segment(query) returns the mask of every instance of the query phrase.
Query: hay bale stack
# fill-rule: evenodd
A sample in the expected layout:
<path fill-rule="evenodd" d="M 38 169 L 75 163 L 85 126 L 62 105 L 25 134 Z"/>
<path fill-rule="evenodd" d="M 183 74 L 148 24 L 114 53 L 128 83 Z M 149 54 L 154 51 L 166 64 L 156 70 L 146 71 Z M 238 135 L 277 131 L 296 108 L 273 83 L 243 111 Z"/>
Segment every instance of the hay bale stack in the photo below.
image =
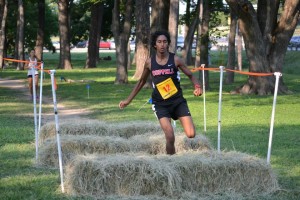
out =
<path fill-rule="evenodd" d="M 143 151 L 150 154 L 154 155 L 161 154 L 166 154 L 166 141 L 165 136 L 162 132 L 162 134 L 153 134 L 149 134 L 141 135 L 137 135 L 130 138 L 131 141 L 132 151 L 136 152 Z M 194 137 L 196 138 L 187 138 L 187 136 L 183 133 L 177 133 L 175 137 L 175 149 L 177 153 L 189 151 L 191 150 L 196 151 L 210 150 L 213 149 L 211 144 L 209 140 L 204 136 L 199 134 Z"/>
<path fill-rule="evenodd" d="M 80 135 L 61 135 L 61 141 L 63 164 L 64 165 L 70 161 L 73 157 L 79 154 L 82 155 L 97 153 L 98 154 L 112 154 L 128 152 L 142 152 L 153 155 L 160 154 L 165 154 L 165 136 L 162 134 L 148 133 L 144 135 L 137 135 L 132 137 L 128 139 L 116 136 L 102 136 Z M 176 136 L 175 148 L 178 153 L 191 150 L 196 151 L 208 150 L 212 149 L 212 148 L 207 138 L 201 135 L 194 137 L 196 138 L 191 139 L 187 138 L 183 133 Z M 39 148 L 39 156 L 38 164 L 42 166 L 53 167 L 58 167 L 58 159 L 57 144 L 56 140 L 53 138 L 45 141 L 43 145 Z"/>
<path fill-rule="evenodd" d="M 253 195 L 271 193 L 278 189 L 278 184 L 275 176 L 270 166 L 265 161 L 255 157 L 240 153 L 235 152 L 225 153 L 218 153 L 214 151 L 209 151 L 205 153 L 197 152 L 184 153 L 171 156 L 164 155 L 154 156 L 148 156 L 144 154 L 138 154 L 100 155 L 77 156 L 68 166 L 66 170 L 66 185 L 68 193 L 78 195 L 85 195 L 97 197 L 108 195 L 130 196 L 143 195 L 166 196 L 170 198 L 175 198 L 186 192 L 195 193 L 236 193 L 246 195 Z"/>
<path fill-rule="evenodd" d="M 104 121 L 92 120 L 80 120 L 75 119 L 71 120 L 67 120 L 59 123 L 59 129 L 61 135 L 93 135 L 108 136 L 112 135 L 117 136 L 128 138 L 135 135 L 139 134 L 143 134 L 149 132 L 162 132 L 160 127 L 158 123 L 143 121 L 128 122 L 118 123 L 109 123 Z M 48 138 L 54 138 L 56 134 L 55 122 L 51 122 L 53 123 L 48 123 L 42 126 L 40 133 L 39 140 L 39 144 L 41 144 Z"/>

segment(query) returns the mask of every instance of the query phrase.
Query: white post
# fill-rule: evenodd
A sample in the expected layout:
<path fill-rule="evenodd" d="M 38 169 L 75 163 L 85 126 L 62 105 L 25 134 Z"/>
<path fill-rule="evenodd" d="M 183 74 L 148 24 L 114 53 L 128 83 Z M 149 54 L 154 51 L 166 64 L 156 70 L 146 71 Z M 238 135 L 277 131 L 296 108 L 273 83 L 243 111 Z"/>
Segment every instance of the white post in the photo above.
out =
<path fill-rule="evenodd" d="M 218 150 L 218 153 L 220 153 L 220 146 L 221 130 L 221 117 L 222 101 L 222 93 L 223 77 L 223 72 L 224 66 L 220 66 L 219 69 L 220 67 L 220 81 L 219 96 L 219 101 L 218 116 L 218 148 L 217 146 Z"/>
<path fill-rule="evenodd" d="M 44 67 L 44 63 L 42 63 L 41 66 L 40 82 L 40 89 L 39 104 L 39 114 L 38 129 L 38 135 L 39 137 L 41 126 L 41 122 L 42 106 L 42 95 L 43 89 L 43 85 L 44 69 L 43 71 Z"/>
<path fill-rule="evenodd" d="M 59 160 L 60 175 L 61 181 L 61 187 L 63 194 L 64 192 L 64 187 L 63 174 L 62 157 L 61 146 L 60 139 L 60 135 L 58 121 L 57 103 L 56 101 L 55 82 L 54 83 L 55 79 L 54 74 L 55 74 L 55 70 L 50 70 L 51 79 L 52 87 L 53 102 L 54 106 L 54 113 L 55 117 L 56 133 L 57 145 Z"/>
<path fill-rule="evenodd" d="M 274 94 L 273 101 L 273 106 L 272 110 L 271 121 L 269 137 L 268 151 L 267 156 L 267 161 L 268 165 L 270 163 L 271 149 L 272 144 L 273 130 L 274 125 L 275 111 L 277 95 L 278 92 L 279 78 L 283 75 L 279 72 L 275 72 L 274 74 L 276 78 Z"/>
<path fill-rule="evenodd" d="M 34 112 L 34 123 L 35 137 L 35 141 L 36 157 L 36 164 L 38 161 L 38 133 L 37 122 L 37 118 L 36 101 L 36 88 L 35 81 L 36 83 L 35 76 L 35 68 L 33 67 L 31 68 L 32 80 L 32 93 Z"/>
<path fill-rule="evenodd" d="M 200 66 L 203 68 L 202 73 L 202 78 L 203 76 L 202 80 L 203 94 L 203 106 L 204 122 L 204 133 L 206 133 L 206 129 L 207 131 L 206 126 L 206 103 L 205 88 L 205 75 L 204 71 L 205 73 L 204 69 L 205 65 L 204 64 Z"/>

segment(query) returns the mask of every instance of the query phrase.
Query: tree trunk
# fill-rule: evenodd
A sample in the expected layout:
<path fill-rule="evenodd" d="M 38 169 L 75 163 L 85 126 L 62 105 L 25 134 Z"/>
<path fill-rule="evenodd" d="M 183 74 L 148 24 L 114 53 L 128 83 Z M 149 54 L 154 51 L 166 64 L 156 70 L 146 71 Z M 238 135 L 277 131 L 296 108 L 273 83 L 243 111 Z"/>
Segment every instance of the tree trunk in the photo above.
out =
<path fill-rule="evenodd" d="M 163 30 L 167 31 L 169 26 L 169 18 L 170 4 L 170 0 L 152 0 L 151 9 L 151 33 L 153 33 L 158 30 Z"/>
<path fill-rule="evenodd" d="M 257 14 L 249 0 L 226 0 L 232 11 L 236 13 L 240 21 L 240 29 L 243 35 L 245 46 L 247 56 L 250 64 L 249 69 L 250 72 L 282 72 L 282 68 L 285 55 L 289 41 L 293 34 L 299 18 L 299 0 L 286 0 L 284 3 L 282 14 L 277 18 L 279 1 L 273 2 L 275 1 L 268 0 L 264 2 L 260 0 L 258 4 Z M 235 91 L 244 94 L 253 94 L 266 95 L 274 92 L 275 77 L 263 77 L 249 76 L 247 82 Z M 283 78 L 281 76 L 279 84 L 279 93 L 284 93 L 289 92 L 283 82 Z"/>
<path fill-rule="evenodd" d="M 184 42 L 184 48 L 182 53 L 184 62 L 188 65 L 191 65 L 195 63 L 195 62 L 192 58 L 192 44 L 194 39 L 194 35 L 197 25 L 199 21 L 198 17 L 195 17 L 192 21 L 191 25 L 190 25 L 186 36 Z"/>
<path fill-rule="evenodd" d="M 0 68 L 2 69 L 4 66 L 3 57 L 4 59 L 4 55 L 5 37 L 6 24 L 7 12 L 7 0 L 0 0 L 0 19 L 1 24 L 0 37 Z"/>
<path fill-rule="evenodd" d="M 237 19 L 236 15 L 232 12 L 230 12 L 230 21 L 231 19 L 230 28 L 228 46 L 228 58 L 227 67 L 225 68 L 233 70 L 235 69 L 235 39 L 237 27 Z M 230 84 L 234 82 L 234 72 L 227 71 L 226 74 L 226 76 L 225 83 Z"/>
<path fill-rule="evenodd" d="M 88 53 L 86 61 L 86 65 L 85 68 L 95 68 L 97 67 L 97 63 L 99 56 L 99 44 L 98 40 L 100 33 L 99 31 L 102 29 L 96 28 L 99 24 L 99 20 L 103 20 L 102 19 L 103 12 L 98 12 L 101 11 L 101 7 L 103 7 L 103 3 L 98 3 L 96 4 L 92 4 L 91 9 L 91 18 L 89 35 L 88 48 Z"/>
<path fill-rule="evenodd" d="M 70 30 L 69 28 L 68 11 L 68 5 L 69 1 L 67 0 L 58 0 L 58 18 L 59 24 L 60 44 L 60 57 L 58 69 L 72 69 L 71 61 L 70 46 L 69 34 Z"/>
<path fill-rule="evenodd" d="M 22 60 L 24 60 L 24 23 L 24 9 L 23 0 L 18 0 L 18 19 L 17 24 L 18 32 L 17 30 L 18 36 L 17 34 L 18 39 L 17 46 L 17 59 Z M 17 69 L 20 70 L 24 70 L 24 64 L 25 63 L 19 62 L 17 66 Z"/>
<path fill-rule="evenodd" d="M 238 70 L 240 70 L 241 72 L 242 68 L 242 57 L 243 47 L 243 43 L 242 34 L 239 27 L 240 27 L 239 22 L 241 20 L 237 20 L 237 27 L 238 25 L 237 32 L 237 58 Z"/>
<path fill-rule="evenodd" d="M 130 35 L 131 25 L 132 9 L 133 1 L 131 0 L 127 0 L 125 3 L 125 11 L 124 11 L 122 23 L 121 24 L 120 17 L 120 0 L 115 0 L 114 3 L 113 14 L 113 18 L 112 31 L 115 39 L 116 47 L 117 70 L 116 73 L 115 84 L 123 84 L 128 83 L 128 75 L 127 66 L 128 58 L 127 51 L 128 43 Z M 122 31 L 121 31 L 119 27 L 121 27 Z"/>
<path fill-rule="evenodd" d="M 198 18 L 197 31 L 197 40 L 195 60 L 195 67 L 199 67 L 201 64 L 200 56 L 201 46 L 202 27 L 203 15 L 203 0 L 199 0 L 199 4 L 197 5 L 199 8 Z"/>
<path fill-rule="evenodd" d="M 175 53 L 176 53 L 177 47 L 178 24 L 179 14 L 179 0 L 171 0 L 170 3 L 170 9 L 169 20 L 169 24 L 168 28 L 170 35 L 171 43 L 169 47 L 169 51 Z"/>
<path fill-rule="evenodd" d="M 150 52 L 150 19 L 149 4 L 149 0 L 141 0 L 136 2 L 135 16 L 136 20 L 136 51 L 135 55 L 136 59 L 135 58 L 136 64 L 136 69 L 135 73 L 133 77 L 139 80 L 142 74 L 146 60 L 149 58 Z"/>
<path fill-rule="evenodd" d="M 97 44 L 100 44 L 102 32 L 101 33 L 103 20 L 104 10 L 104 4 L 102 3 L 100 7 L 99 5 L 98 12 L 98 25 L 96 26 L 97 28 L 97 32 L 99 33 L 97 39 Z M 97 57 L 97 63 L 101 62 L 100 61 L 100 52 L 99 50 L 95 53 L 97 54 L 96 59 Z"/>
<path fill-rule="evenodd" d="M 36 56 L 38 60 L 43 60 L 43 47 L 44 39 L 45 21 L 45 0 L 39 0 L 38 3 L 38 24 L 37 35 L 36 46 L 35 50 Z"/>
<path fill-rule="evenodd" d="M 184 62 L 188 65 L 192 65 L 192 51 L 191 46 L 193 42 L 194 38 L 193 38 L 196 26 L 198 22 L 198 17 L 194 17 L 194 19 L 192 19 L 191 12 L 190 13 L 191 2 L 187 0 L 185 9 L 186 13 L 186 18 L 184 19 L 185 27 L 185 32 L 184 39 L 185 37 L 184 43 L 184 47 L 182 50 L 182 57 Z M 193 39 L 190 39 L 191 38 Z"/>
<path fill-rule="evenodd" d="M 202 64 L 206 64 L 205 65 L 207 68 L 209 64 L 208 57 L 208 53 L 209 35 L 209 30 L 210 12 L 210 8 L 208 0 L 203 3 L 203 17 L 201 29 L 200 46 L 200 65 L 196 66 L 198 67 Z M 203 76 L 202 74 L 203 72 L 204 74 L 205 80 L 205 87 L 208 91 L 210 89 L 209 82 L 209 71 L 205 70 L 203 70 L 202 73 L 200 73 L 199 74 L 199 79 L 202 80 L 201 82 L 203 82 Z"/>

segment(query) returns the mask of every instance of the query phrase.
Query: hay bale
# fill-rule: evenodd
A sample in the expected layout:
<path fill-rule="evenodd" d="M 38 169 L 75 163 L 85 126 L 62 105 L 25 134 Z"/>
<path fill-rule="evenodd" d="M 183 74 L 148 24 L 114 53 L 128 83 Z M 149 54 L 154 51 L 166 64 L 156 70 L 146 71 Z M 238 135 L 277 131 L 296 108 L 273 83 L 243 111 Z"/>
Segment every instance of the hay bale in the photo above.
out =
<path fill-rule="evenodd" d="M 130 138 L 133 151 L 137 152 L 142 150 L 143 151 L 153 155 L 160 154 L 166 154 L 166 141 L 165 136 L 163 133 L 158 135 L 159 134 L 153 134 L 149 134 L 141 135 L 137 135 Z M 211 144 L 209 140 L 204 136 L 199 134 L 194 137 L 196 138 L 187 138 L 185 134 L 183 133 L 177 133 L 175 136 L 175 147 L 176 153 L 178 153 L 192 150 L 197 151 L 209 150 L 213 149 Z"/>
<path fill-rule="evenodd" d="M 59 129 L 61 135 L 93 135 L 108 136 L 113 135 L 128 138 L 134 135 L 147 133 L 148 132 L 162 132 L 160 127 L 158 123 L 143 121 L 128 122 L 118 123 L 109 123 L 104 121 L 92 120 L 85 120 L 71 119 L 73 120 L 68 120 L 59 123 Z M 41 144 L 48 138 L 54 138 L 56 134 L 56 129 L 55 124 L 54 122 L 48 123 L 42 126 L 41 129 L 39 139 L 39 144 Z"/>
<path fill-rule="evenodd" d="M 77 156 L 66 168 L 66 189 L 69 194 L 94 196 L 94 197 L 107 195 L 128 196 L 144 195 L 167 196 L 173 199 L 185 193 L 209 193 L 213 194 L 220 193 L 235 193 L 245 195 L 250 195 L 265 194 L 273 192 L 278 189 L 278 184 L 275 176 L 270 166 L 264 160 L 245 154 L 235 152 L 223 153 L 218 153 L 214 151 L 204 152 L 192 152 L 179 154 L 171 156 L 164 155 L 154 156 L 150 156 L 138 154 L 100 155 Z"/>
<path fill-rule="evenodd" d="M 137 135 L 132 137 L 128 139 L 116 136 L 102 136 L 80 135 L 61 135 L 61 141 L 63 164 L 64 165 L 70 161 L 73 157 L 79 154 L 83 155 L 96 153 L 99 154 L 111 154 L 129 152 L 142 152 L 153 155 L 160 154 L 165 154 L 165 139 L 164 135 L 152 133 L 148 133 L 144 135 Z M 199 135 L 192 139 L 188 138 L 183 134 L 176 136 L 175 148 L 178 153 L 181 152 L 193 150 L 196 151 L 207 150 L 212 149 L 210 144 L 206 137 Z M 51 167 L 58 167 L 58 159 L 57 144 L 56 140 L 52 138 L 45 141 L 43 145 L 39 149 L 38 164 L 42 166 Z"/>

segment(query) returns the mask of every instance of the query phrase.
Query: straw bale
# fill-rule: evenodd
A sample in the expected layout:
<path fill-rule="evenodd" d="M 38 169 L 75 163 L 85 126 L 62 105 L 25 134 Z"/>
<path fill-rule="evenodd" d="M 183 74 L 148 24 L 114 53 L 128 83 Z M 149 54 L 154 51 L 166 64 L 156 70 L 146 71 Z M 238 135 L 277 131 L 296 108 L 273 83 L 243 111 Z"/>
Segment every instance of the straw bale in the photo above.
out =
<path fill-rule="evenodd" d="M 96 153 L 99 154 L 111 154 L 127 152 L 144 152 L 148 154 L 165 154 L 165 139 L 163 134 L 148 133 L 144 135 L 137 135 L 132 137 L 128 139 L 116 136 L 102 136 L 80 135 L 61 135 L 61 143 L 63 162 L 63 166 L 76 155 L 81 154 L 83 155 Z M 175 147 L 177 152 L 181 152 L 193 150 L 196 151 L 207 150 L 211 149 L 211 145 L 206 137 L 199 135 L 192 139 L 188 138 L 183 134 L 176 136 L 176 140 Z M 43 145 L 39 148 L 38 164 L 42 166 L 53 167 L 58 167 L 58 161 L 57 144 L 56 140 L 52 138 L 45 141 Z"/>
<path fill-rule="evenodd" d="M 165 148 L 166 150 L 166 142 L 164 134 L 153 134 L 149 134 L 141 135 L 137 135 L 130 138 L 133 151 L 140 151 L 142 150 L 150 154 L 156 155 L 157 154 L 164 154 L 166 153 Z M 212 145 L 211 145 L 209 140 L 204 136 L 199 134 L 194 137 L 196 138 L 187 138 L 187 136 L 183 133 L 177 133 L 175 136 L 175 149 L 177 153 L 192 150 L 200 151 L 204 150 L 208 150 L 212 149 Z"/>
<path fill-rule="evenodd" d="M 172 156 L 164 155 L 151 156 L 144 154 L 129 154 L 77 156 L 66 168 L 66 187 L 68 194 L 79 195 L 85 195 L 98 197 L 108 195 L 130 196 L 143 195 L 166 196 L 173 199 L 183 194 L 189 193 L 193 194 L 202 193 L 210 194 L 231 193 L 246 195 L 268 194 L 278 190 L 278 184 L 275 176 L 270 166 L 263 160 L 249 155 L 236 152 L 218 153 L 215 151 L 207 151 L 205 152 L 196 152 L 180 153 Z"/>
<path fill-rule="evenodd" d="M 65 135 L 69 134 L 74 135 L 100 135 L 107 136 L 112 135 L 119 136 L 127 138 L 139 134 L 143 134 L 149 132 L 162 132 L 160 127 L 158 123 L 151 122 L 145 121 L 125 122 L 121 123 L 109 123 L 104 121 L 94 120 L 83 120 L 73 119 L 71 120 L 67 120 L 59 123 L 59 132 L 61 135 Z M 41 128 L 39 139 L 39 144 L 43 143 L 47 138 L 54 138 L 56 134 L 56 130 L 55 123 L 51 122 L 44 125 Z"/>

